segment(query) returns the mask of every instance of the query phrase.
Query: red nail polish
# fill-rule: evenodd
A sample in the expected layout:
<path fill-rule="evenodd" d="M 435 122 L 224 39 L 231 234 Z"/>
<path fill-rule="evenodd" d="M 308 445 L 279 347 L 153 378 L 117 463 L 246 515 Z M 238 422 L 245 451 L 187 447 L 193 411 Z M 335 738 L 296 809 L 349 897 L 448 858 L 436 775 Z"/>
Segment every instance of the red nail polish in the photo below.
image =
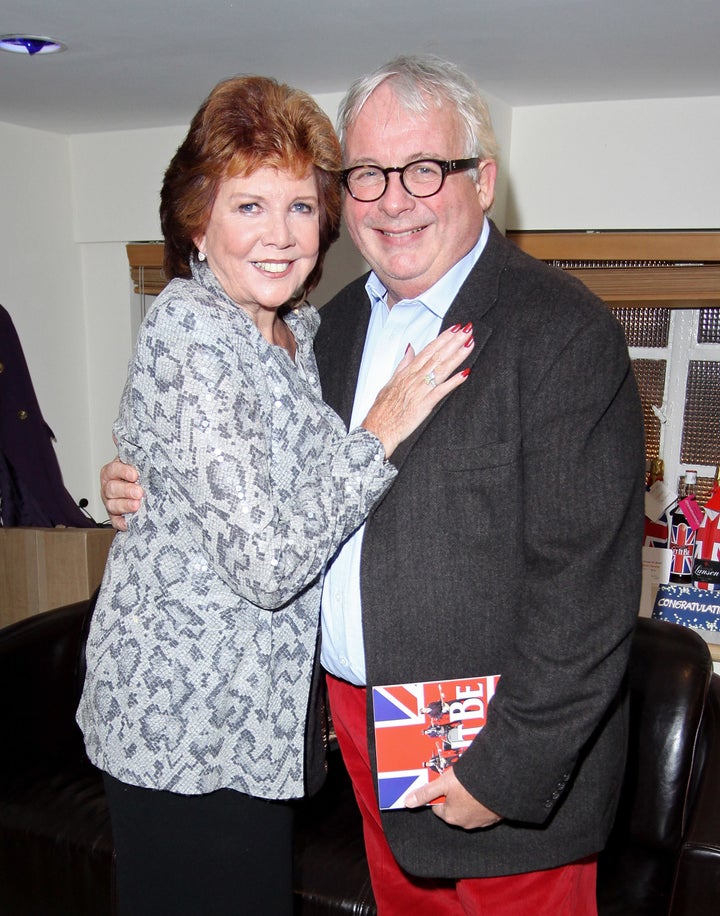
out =
<path fill-rule="evenodd" d="M 471 368 L 469 367 L 461 371 L 461 373 L 460 373 L 463 378 L 467 378 L 471 372 Z"/>
<path fill-rule="evenodd" d="M 470 337 L 466 342 L 464 345 L 465 348 L 469 348 L 474 345 L 474 337 Z"/>
<path fill-rule="evenodd" d="M 464 333 L 469 333 L 472 329 L 472 323 L 468 322 L 462 329 Z"/>
<path fill-rule="evenodd" d="M 460 330 L 461 326 L 459 322 L 450 328 L 451 333 L 455 333 Z"/>

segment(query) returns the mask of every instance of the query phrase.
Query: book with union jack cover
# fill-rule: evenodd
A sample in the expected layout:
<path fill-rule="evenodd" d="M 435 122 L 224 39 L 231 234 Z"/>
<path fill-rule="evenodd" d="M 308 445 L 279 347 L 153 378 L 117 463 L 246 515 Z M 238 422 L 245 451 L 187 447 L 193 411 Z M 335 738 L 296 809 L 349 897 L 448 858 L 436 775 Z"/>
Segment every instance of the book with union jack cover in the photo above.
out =
<path fill-rule="evenodd" d="M 403 808 L 406 794 L 433 781 L 457 761 L 486 723 L 488 706 L 494 694 L 500 675 L 372 687 L 372 697 L 378 772 L 379 805 L 381 809 Z M 439 797 L 433 804 L 443 800 Z"/>

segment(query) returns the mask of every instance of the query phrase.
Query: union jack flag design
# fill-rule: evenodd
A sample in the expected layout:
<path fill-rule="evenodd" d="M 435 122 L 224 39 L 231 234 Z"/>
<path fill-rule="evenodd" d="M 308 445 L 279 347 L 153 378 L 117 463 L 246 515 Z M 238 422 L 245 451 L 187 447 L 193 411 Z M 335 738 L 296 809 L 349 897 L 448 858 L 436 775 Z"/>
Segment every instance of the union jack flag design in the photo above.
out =
<path fill-rule="evenodd" d="M 672 552 L 671 565 L 671 575 L 692 576 L 693 561 L 696 537 L 695 531 L 685 522 L 671 524 L 670 544 Z"/>
<path fill-rule="evenodd" d="M 654 548 L 667 548 L 668 544 L 668 525 L 665 519 L 653 521 L 646 517 L 645 522 L 643 546 Z"/>
<path fill-rule="evenodd" d="M 378 772 L 379 803 L 381 809 L 403 808 L 406 795 L 416 788 L 426 785 L 455 763 L 486 723 L 488 706 L 495 692 L 499 675 L 455 680 L 403 684 L 374 687 L 372 693 Z"/>

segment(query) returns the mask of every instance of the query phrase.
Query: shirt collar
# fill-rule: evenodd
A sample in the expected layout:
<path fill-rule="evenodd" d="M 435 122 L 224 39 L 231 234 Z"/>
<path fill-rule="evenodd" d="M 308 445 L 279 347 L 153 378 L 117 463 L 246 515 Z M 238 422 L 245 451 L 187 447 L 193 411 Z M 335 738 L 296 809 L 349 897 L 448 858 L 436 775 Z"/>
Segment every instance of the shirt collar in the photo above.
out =
<path fill-rule="evenodd" d="M 413 300 L 401 300 L 397 305 L 410 301 L 420 303 L 439 318 L 443 318 L 482 252 L 489 236 L 490 226 L 488 219 L 484 219 L 482 229 L 478 240 L 471 250 L 448 270 L 432 287 Z M 387 289 L 373 270 L 369 276 L 365 286 L 372 308 L 378 303 L 387 304 Z"/>

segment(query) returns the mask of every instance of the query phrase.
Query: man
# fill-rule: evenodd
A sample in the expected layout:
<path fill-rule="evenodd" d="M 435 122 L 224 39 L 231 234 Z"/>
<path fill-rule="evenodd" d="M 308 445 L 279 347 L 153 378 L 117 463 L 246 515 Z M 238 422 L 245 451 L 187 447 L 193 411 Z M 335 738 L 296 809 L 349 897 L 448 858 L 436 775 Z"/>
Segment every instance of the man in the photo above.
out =
<path fill-rule="evenodd" d="M 471 376 L 392 457 L 399 470 L 394 487 L 333 561 L 323 583 L 323 659 L 336 731 L 363 816 L 373 886 L 381 914 L 595 914 L 595 856 L 604 845 L 615 811 L 624 762 L 626 711 L 622 685 L 639 598 L 644 454 L 641 411 L 622 331 L 607 309 L 578 282 L 520 253 L 488 221 L 496 174 L 495 143 L 486 109 L 473 84 L 450 63 L 426 57 L 398 59 L 353 85 L 341 108 L 346 226 L 373 272 L 346 287 L 324 309 L 315 347 L 326 399 L 352 428 L 411 342 L 416 351 L 444 327 L 472 324 L 475 346 L 467 361 Z M 459 761 L 407 801 L 414 811 L 378 811 L 372 726 L 365 686 L 490 675 L 501 675 L 485 726 Z M 113 464 L 103 471 L 104 498 L 141 495 L 112 478 L 124 474 Z M 109 512 L 127 511 L 133 505 L 108 499 Z M 442 794 L 444 803 L 426 806 Z"/>

